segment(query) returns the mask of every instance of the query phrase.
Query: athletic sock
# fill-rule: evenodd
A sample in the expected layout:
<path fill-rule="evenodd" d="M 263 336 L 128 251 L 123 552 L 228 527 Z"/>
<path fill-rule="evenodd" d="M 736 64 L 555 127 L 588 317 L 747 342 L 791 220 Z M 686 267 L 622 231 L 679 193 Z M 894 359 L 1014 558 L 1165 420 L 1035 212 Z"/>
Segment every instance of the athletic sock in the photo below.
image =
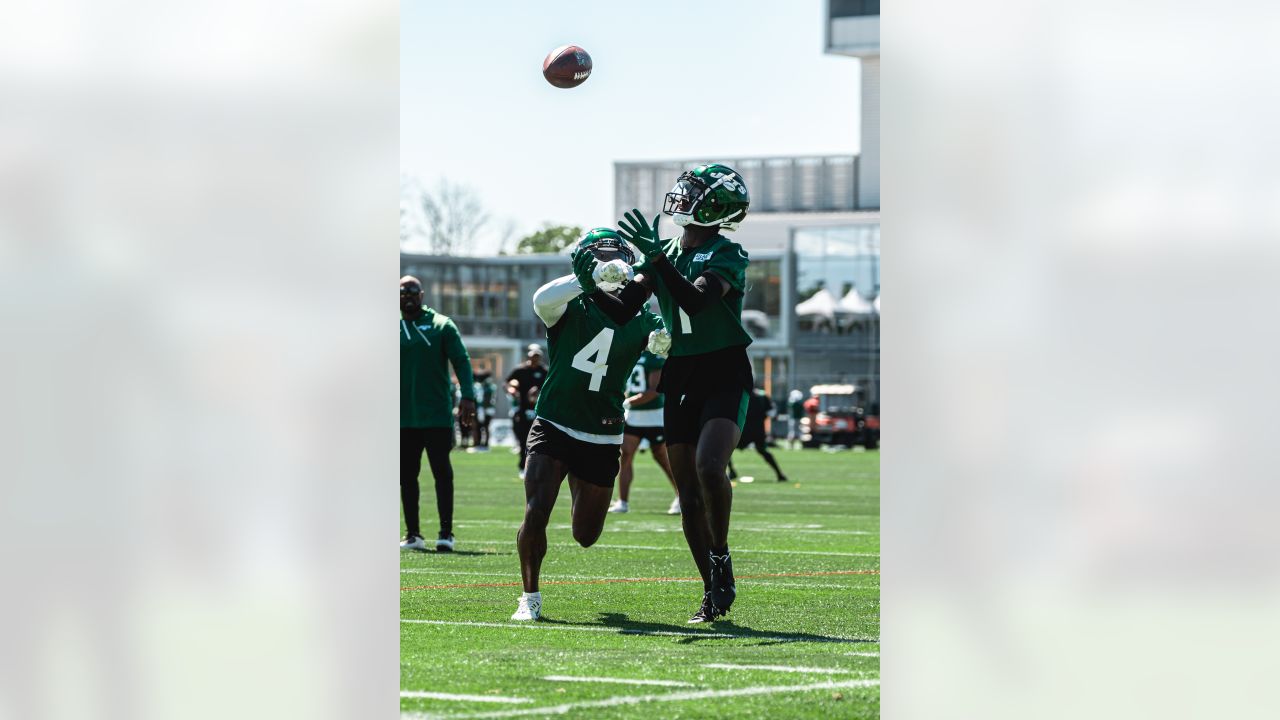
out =
<path fill-rule="evenodd" d="M 721 548 L 711 548 L 710 551 L 711 554 L 717 556 L 723 556 L 729 554 L 729 550 L 727 545 Z"/>

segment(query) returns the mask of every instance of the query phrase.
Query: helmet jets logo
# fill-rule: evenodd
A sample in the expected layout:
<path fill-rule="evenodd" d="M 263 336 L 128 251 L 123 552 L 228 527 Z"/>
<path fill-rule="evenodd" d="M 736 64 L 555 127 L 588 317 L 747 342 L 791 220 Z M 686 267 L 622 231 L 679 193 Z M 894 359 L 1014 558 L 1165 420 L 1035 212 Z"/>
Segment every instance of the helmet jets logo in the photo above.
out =
<path fill-rule="evenodd" d="M 736 173 L 730 173 L 726 175 L 725 173 L 711 172 L 710 176 L 717 179 L 725 188 L 733 192 L 741 191 L 745 192 L 745 185 L 738 180 Z"/>
<path fill-rule="evenodd" d="M 745 216 L 749 207 L 750 199 L 745 183 L 737 172 L 726 166 L 717 164 L 699 166 L 691 171 L 681 174 L 671 192 L 667 194 L 663 210 L 679 226 L 694 225 L 734 230 Z"/>

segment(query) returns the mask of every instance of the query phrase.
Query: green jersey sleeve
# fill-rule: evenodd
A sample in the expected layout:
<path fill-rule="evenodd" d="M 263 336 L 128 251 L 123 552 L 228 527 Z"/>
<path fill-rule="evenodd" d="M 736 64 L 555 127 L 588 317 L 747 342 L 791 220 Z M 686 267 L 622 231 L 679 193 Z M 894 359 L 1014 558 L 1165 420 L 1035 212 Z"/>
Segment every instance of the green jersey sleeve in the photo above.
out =
<path fill-rule="evenodd" d="M 473 375 L 469 355 L 454 322 L 450 319 L 444 324 L 441 334 L 446 346 L 446 351 L 460 385 L 462 399 L 475 400 Z"/>
<path fill-rule="evenodd" d="M 746 270 L 749 263 L 749 257 L 747 251 L 736 243 L 725 240 L 703 267 L 703 272 L 709 271 L 713 272 L 727 283 L 731 289 L 741 292 L 745 292 L 746 284 Z"/>

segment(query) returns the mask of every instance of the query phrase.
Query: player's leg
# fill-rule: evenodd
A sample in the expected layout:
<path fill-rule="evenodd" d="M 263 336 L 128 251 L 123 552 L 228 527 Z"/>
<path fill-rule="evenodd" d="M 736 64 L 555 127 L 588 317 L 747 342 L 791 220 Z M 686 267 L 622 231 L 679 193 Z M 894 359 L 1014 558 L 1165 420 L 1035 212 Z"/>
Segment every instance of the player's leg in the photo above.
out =
<path fill-rule="evenodd" d="M 541 597 L 539 589 L 540 568 L 547 549 L 546 529 L 563 479 L 567 473 L 567 466 L 561 461 L 541 453 L 533 452 L 529 457 L 525 481 L 526 503 L 524 518 L 517 534 L 517 546 L 520 559 L 523 590 L 513 620 L 536 620 L 541 614 Z"/>
<path fill-rule="evenodd" d="M 663 440 L 655 441 L 650 439 L 650 450 L 655 462 L 661 468 L 673 489 L 675 496 L 668 510 L 669 515 L 681 514 L 681 508 L 679 494 L 672 472 L 666 444 Z"/>
<path fill-rule="evenodd" d="M 527 457 L 528 453 L 528 437 L 532 424 L 527 418 L 521 417 L 518 422 L 513 422 L 513 426 L 519 446 L 520 452 L 518 462 L 518 470 L 521 474 L 521 478 L 525 477 Z M 525 411 L 522 410 L 518 412 L 522 417 Z"/>
<path fill-rule="evenodd" d="M 437 507 L 440 523 L 436 547 L 437 551 L 447 552 L 454 550 L 454 538 L 452 530 L 454 491 L 454 475 L 450 457 L 452 446 L 452 433 L 441 429 L 428 429 L 426 439 L 426 449 L 430 467 L 434 480 Z"/>
<path fill-rule="evenodd" d="M 621 447 L 620 463 L 618 475 L 619 488 L 618 493 L 618 501 L 608 508 L 609 512 L 626 513 L 629 509 L 629 492 L 633 480 L 634 466 L 634 459 L 641 439 L 640 436 L 628 433 L 624 435 Z"/>
<path fill-rule="evenodd" d="M 719 612 L 727 612 L 736 597 L 736 587 L 728 545 L 728 534 L 732 504 L 732 486 L 726 474 L 726 467 L 733 451 L 738 445 L 746 412 L 747 394 L 740 390 L 717 393 L 703 404 L 700 430 L 695 460 L 699 484 L 706 509 L 710 545 L 709 552 L 709 581 L 711 602 Z"/>
<path fill-rule="evenodd" d="M 402 506 L 407 530 L 405 539 L 401 544 L 402 549 L 424 550 L 426 546 L 422 538 L 419 523 L 419 497 L 420 493 L 418 477 L 421 469 L 421 458 L 424 448 L 422 430 L 414 428 L 401 428 L 400 439 L 400 485 Z"/>
<path fill-rule="evenodd" d="M 763 439 L 758 439 L 754 442 L 754 446 L 757 451 L 774 471 L 778 482 L 786 482 L 787 478 L 778 465 L 775 458 L 769 451 L 767 442 Z"/>
<path fill-rule="evenodd" d="M 576 442 L 577 447 L 569 463 L 569 481 L 572 501 L 571 512 L 571 524 L 574 539 L 583 547 L 589 547 L 596 542 L 602 533 L 615 478 L 619 473 L 619 445 Z"/>

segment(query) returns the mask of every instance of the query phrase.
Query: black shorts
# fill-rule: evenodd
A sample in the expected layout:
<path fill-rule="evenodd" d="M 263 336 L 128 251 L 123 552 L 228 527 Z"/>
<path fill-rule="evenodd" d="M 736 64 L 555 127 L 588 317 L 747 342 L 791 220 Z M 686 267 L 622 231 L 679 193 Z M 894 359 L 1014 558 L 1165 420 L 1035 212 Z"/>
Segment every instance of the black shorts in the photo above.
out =
<path fill-rule="evenodd" d="M 704 394 L 687 394 L 683 396 L 666 395 L 664 402 L 664 423 L 667 444 L 692 444 L 698 441 L 703 425 L 712 419 L 719 418 L 729 419 L 741 429 L 745 422 L 749 392 L 743 389 L 723 389 Z"/>
<path fill-rule="evenodd" d="M 669 357 L 664 365 L 658 389 L 666 397 L 686 395 L 701 395 L 708 396 L 719 391 L 742 390 L 751 391 L 754 386 L 753 370 L 745 346 L 734 346 L 699 355 Z"/>
<path fill-rule="evenodd" d="M 651 445 L 658 444 L 663 444 L 665 441 L 664 428 L 661 426 L 634 426 L 626 423 L 624 430 L 625 435 L 637 436 L 643 439 L 648 440 Z"/>
<path fill-rule="evenodd" d="M 611 488 L 619 471 L 620 445 L 591 443 L 573 438 L 542 418 L 536 418 L 529 431 L 527 449 L 529 455 L 542 454 L 567 464 L 570 473 L 581 480 L 597 486 Z"/>
<path fill-rule="evenodd" d="M 736 449 L 745 449 L 753 443 L 758 443 L 762 446 L 766 444 L 766 438 L 762 428 L 758 432 L 752 431 L 744 432 L 741 436 Z"/>

